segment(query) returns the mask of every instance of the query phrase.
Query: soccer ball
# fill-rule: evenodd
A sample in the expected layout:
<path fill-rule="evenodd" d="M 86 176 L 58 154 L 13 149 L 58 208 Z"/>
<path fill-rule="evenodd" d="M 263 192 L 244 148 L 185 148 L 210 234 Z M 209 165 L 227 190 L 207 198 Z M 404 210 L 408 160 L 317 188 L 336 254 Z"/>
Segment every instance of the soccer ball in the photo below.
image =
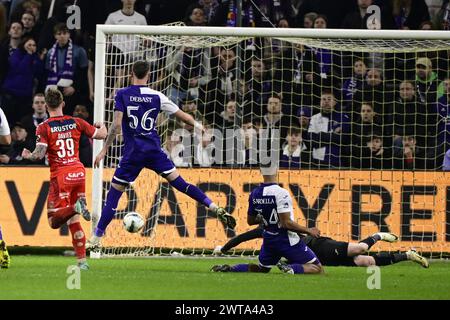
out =
<path fill-rule="evenodd" d="M 140 231 L 143 227 L 145 223 L 144 219 L 143 218 L 139 213 L 135 212 L 128 212 L 130 213 L 126 214 L 123 220 L 123 225 L 125 229 L 126 230 L 131 233 L 135 233 Z"/>

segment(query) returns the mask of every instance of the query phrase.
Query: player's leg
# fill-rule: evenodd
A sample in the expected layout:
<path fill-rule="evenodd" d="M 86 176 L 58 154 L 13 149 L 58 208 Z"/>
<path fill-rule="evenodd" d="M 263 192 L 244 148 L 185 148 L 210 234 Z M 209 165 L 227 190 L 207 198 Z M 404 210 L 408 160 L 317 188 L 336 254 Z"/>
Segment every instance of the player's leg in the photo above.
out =
<path fill-rule="evenodd" d="M 280 260 L 277 264 L 277 266 L 282 272 L 290 274 L 314 274 L 323 273 L 324 271 L 320 262 L 315 253 L 300 240 L 298 243 L 292 246 L 290 244 L 288 239 L 285 244 L 283 242 L 281 249 L 282 254 L 287 260 L 287 262 Z"/>
<path fill-rule="evenodd" d="M 367 255 L 359 255 L 353 257 L 353 263 L 357 266 L 363 267 L 367 267 L 377 265 L 375 258 L 371 256 Z"/>
<path fill-rule="evenodd" d="M 89 240 L 87 244 L 87 249 L 94 249 L 100 245 L 100 240 L 104 235 L 107 228 L 116 214 L 116 210 L 120 199 L 127 186 L 137 178 L 144 166 L 142 164 L 131 161 L 127 158 L 123 158 L 115 172 L 107 195 L 105 204 L 102 210 L 100 219 L 95 229 L 94 234 Z"/>
<path fill-rule="evenodd" d="M 162 176 L 166 178 L 170 185 L 179 191 L 184 193 L 193 199 L 201 203 L 205 206 L 210 210 L 216 213 L 219 220 L 220 220 L 230 228 L 234 228 L 236 226 L 236 222 L 234 217 L 228 213 L 227 213 L 225 209 L 217 206 L 206 194 L 197 187 L 191 184 L 186 182 L 179 174 L 177 170 L 174 168 L 170 170 L 162 172 Z"/>
<path fill-rule="evenodd" d="M 3 239 L 2 230 L 0 225 L 0 267 L 5 269 L 10 267 L 10 258 L 6 245 L 5 241 Z"/>
<path fill-rule="evenodd" d="M 47 204 L 48 221 L 51 228 L 54 229 L 58 229 L 74 216 L 82 213 L 77 211 L 76 212 L 74 205 L 70 205 L 70 198 L 71 186 L 65 185 L 63 177 L 55 177 L 51 178 Z"/>
<path fill-rule="evenodd" d="M 259 265 L 253 264 L 238 264 L 233 266 L 227 265 L 216 265 L 212 267 L 211 271 L 216 272 L 247 272 L 266 273 L 270 272 L 271 268 L 277 264 L 281 257 L 276 251 L 273 246 L 267 245 L 263 241 L 258 259 L 259 261 Z"/>
<path fill-rule="evenodd" d="M 249 272 L 262 273 L 266 273 L 270 272 L 271 268 L 267 268 L 256 264 L 240 264 L 232 266 L 225 264 L 223 265 L 216 265 L 212 267 L 211 271 L 216 272 Z"/>
<path fill-rule="evenodd" d="M 72 242 L 76 257 L 77 257 L 78 266 L 83 270 L 88 270 L 89 268 L 86 259 L 86 237 L 83 229 L 80 223 L 80 220 L 78 214 L 70 219 L 67 223 L 72 237 Z"/>
<path fill-rule="evenodd" d="M 356 255 L 361 254 L 370 250 L 371 247 L 377 242 L 381 240 L 381 241 L 390 242 L 395 242 L 399 239 L 398 238 L 397 236 L 391 233 L 383 232 L 379 232 L 374 234 L 359 242 L 360 249 L 359 247 L 353 246 L 354 252 L 356 252 L 352 255 L 350 255 L 350 251 L 348 256 L 353 256 Z M 357 252 L 362 249 L 364 249 L 364 252 L 358 253 Z"/>
<path fill-rule="evenodd" d="M 120 184 L 112 182 L 109 190 L 107 195 L 105 205 L 102 210 L 100 219 L 94 231 L 94 235 L 90 238 L 87 244 L 87 249 L 94 249 L 100 245 L 100 241 L 102 237 L 103 237 L 108 226 L 111 222 L 115 215 L 118 204 L 121 197 L 126 188 L 125 184 Z M 115 178 L 114 176 L 113 182 Z"/>
<path fill-rule="evenodd" d="M 347 256 L 349 257 L 353 257 L 364 254 L 368 251 L 369 247 L 366 243 L 361 242 L 359 243 L 348 243 L 347 252 Z"/>
<path fill-rule="evenodd" d="M 415 250 L 412 249 L 404 253 L 380 253 L 373 256 L 376 266 L 383 266 L 395 264 L 404 261 L 412 261 L 419 264 L 424 268 L 428 268 L 429 266 L 428 260 L 417 253 Z"/>
<path fill-rule="evenodd" d="M 263 229 L 259 225 L 259 227 L 238 235 L 229 240 L 223 247 L 219 246 L 215 248 L 213 253 L 217 255 L 223 253 L 225 253 L 231 249 L 239 245 L 240 243 L 248 241 L 259 238 L 262 238 L 263 234 Z"/>
<path fill-rule="evenodd" d="M 80 223 L 79 215 L 75 215 L 75 216 L 68 220 L 67 224 L 71 234 L 72 238 L 72 242 L 77 259 L 78 265 L 82 270 L 88 270 L 89 268 L 86 259 L 86 238 L 85 233 Z M 71 187 L 70 204 L 78 207 L 78 211 L 82 212 L 86 212 L 90 215 L 86 207 L 87 207 L 85 197 L 85 185 L 84 174 L 83 178 L 79 180 L 77 184 L 73 184 Z"/>

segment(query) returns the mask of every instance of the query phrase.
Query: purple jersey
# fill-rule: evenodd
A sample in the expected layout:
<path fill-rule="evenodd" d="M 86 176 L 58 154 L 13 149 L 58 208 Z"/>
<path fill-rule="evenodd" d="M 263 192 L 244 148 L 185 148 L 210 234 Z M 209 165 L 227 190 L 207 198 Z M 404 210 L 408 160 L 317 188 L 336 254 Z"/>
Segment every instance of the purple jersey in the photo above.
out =
<path fill-rule="evenodd" d="M 443 170 L 446 171 L 450 171 L 450 148 L 446 153 L 444 158 L 443 165 Z"/>
<path fill-rule="evenodd" d="M 290 213 L 290 220 L 294 220 L 292 200 L 287 190 L 280 187 L 278 184 L 273 183 L 271 184 L 262 184 L 258 187 L 254 189 L 249 198 L 249 206 L 248 215 L 252 216 L 261 215 L 263 219 L 264 226 L 263 241 L 258 259 L 261 266 L 269 268 L 275 265 L 279 261 L 281 257 L 285 257 L 291 263 L 297 264 L 316 263 L 320 263 L 315 254 L 306 246 L 297 233 L 284 229 L 279 226 L 279 213 Z"/>
<path fill-rule="evenodd" d="M 168 97 L 163 94 L 144 85 L 132 85 L 118 91 L 115 98 L 115 111 L 123 112 L 122 129 L 124 140 L 124 155 L 131 155 L 135 152 L 147 152 L 161 149 L 160 138 L 156 128 L 157 118 L 160 111 L 166 111 L 169 115 L 179 111 L 178 106 L 171 102 Z"/>
<path fill-rule="evenodd" d="M 112 182 L 123 185 L 127 185 L 134 182 L 143 168 L 147 168 L 152 170 L 159 174 L 163 174 L 167 175 L 175 170 L 175 166 L 161 148 L 160 138 L 157 132 L 156 125 L 157 118 L 160 111 L 164 111 L 170 115 L 176 112 L 180 109 L 163 94 L 144 86 L 132 85 L 117 92 L 115 100 L 115 110 L 123 112 L 122 129 L 124 139 L 123 156 L 116 170 Z"/>
<path fill-rule="evenodd" d="M 290 218 L 294 220 L 292 200 L 287 190 L 283 189 L 277 184 L 265 184 L 263 183 L 250 194 L 248 215 L 255 216 L 259 214 L 263 217 L 264 227 L 264 238 L 271 238 L 279 236 L 284 237 L 288 237 L 291 241 L 291 245 L 298 243 L 300 239 L 298 235 L 280 227 L 278 213 L 290 213 Z"/>

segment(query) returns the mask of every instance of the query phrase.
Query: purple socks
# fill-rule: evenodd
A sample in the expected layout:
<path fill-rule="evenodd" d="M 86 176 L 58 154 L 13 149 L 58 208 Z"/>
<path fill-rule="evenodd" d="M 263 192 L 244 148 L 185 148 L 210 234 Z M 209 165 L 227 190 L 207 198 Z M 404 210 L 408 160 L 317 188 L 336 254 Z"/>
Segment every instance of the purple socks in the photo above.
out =
<path fill-rule="evenodd" d="M 101 217 L 96 229 L 95 230 L 95 236 L 99 237 L 103 236 L 107 227 L 112 220 L 116 212 L 117 207 L 121 196 L 123 192 L 118 190 L 113 187 L 112 186 L 108 192 L 106 202 L 104 207 L 102 211 Z"/>
<path fill-rule="evenodd" d="M 204 193 L 197 187 L 191 184 L 188 184 L 180 175 L 179 177 L 168 183 L 176 189 L 186 194 L 190 197 L 201 203 L 207 207 L 208 209 L 212 202 Z"/>

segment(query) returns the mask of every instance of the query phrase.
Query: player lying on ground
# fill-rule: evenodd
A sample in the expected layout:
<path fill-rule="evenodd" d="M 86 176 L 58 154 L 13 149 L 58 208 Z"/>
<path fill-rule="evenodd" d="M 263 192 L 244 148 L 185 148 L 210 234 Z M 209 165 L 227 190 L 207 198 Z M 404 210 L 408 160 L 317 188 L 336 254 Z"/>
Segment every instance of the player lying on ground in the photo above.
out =
<path fill-rule="evenodd" d="M 10 130 L 8 122 L 4 113 L 0 107 L 0 154 L 6 154 L 9 149 L 11 142 Z M 3 240 L 1 226 L 0 227 L 0 268 L 8 268 L 10 265 L 10 257 L 6 245 L 5 241 Z"/>
<path fill-rule="evenodd" d="M 379 232 L 365 239 L 358 243 L 352 243 L 339 241 L 326 237 L 322 237 L 314 238 L 310 236 L 303 237 L 303 242 L 313 251 L 324 266 L 360 266 L 364 267 L 373 265 L 382 266 L 394 264 L 402 261 L 411 260 L 421 265 L 427 269 L 429 265 L 427 259 L 421 256 L 414 250 L 410 250 L 405 253 L 379 253 L 372 256 L 366 255 L 372 246 L 378 241 L 382 241 L 393 242 L 397 241 L 397 236 L 390 233 Z M 219 246 L 214 249 L 214 254 L 218 255 L 223 254 L 243 242 L 263 237 L 263 229 L 259 227 L 237 236 L 228 241 L 223 247 Z"/>
<path fill-rule="evenodd" d="M 22 153 L 23 158 L 33 161 L 42 159 L 48 153 L 50 169 L 50 187 L 47 202 L 48 221 L 52 229 L 57 229 L 67 223 L 72 236 L 72 241 L 78 262 L 78 266 L 82 269 L 87 270 L 85 243 L 86 239 L 85 234 L 79 221 L 80 213 L 86 221 L 91 219 L 86 203 L 85 192 L 85 169 L 79 158 L 79 142 L 82 134 L 94 139 L 104 139 L 107 134 L 107 128 L 103 125 L 97 122 L 94 127 L 82 119 L 69 116 L 63 114 L 64 103 L 62 94 L 57 90 L 49 89 L 45 95 L 46 106 L 49 113 L 49 118 L 38 126 L 36 130 L 37 141 L 35 149 L 32 153 L 25 148 Z"/>
<path fill-rule="evenodd" d="M 168 97 L 161 93 L 148 87 L 150 67 L 149 63 L 145 61 L 136 61 L 132 67 L 132 85 L 118 91 L 115 98 L 114 119 L 110 131 L 103 148 L 96 158 L 94 164 L 97 168 L 122 128 L 124 142 L 123 151 L 123 156 L 114 174 L 102 213 L 94 234 L 87 244 L 91 249 L 100 245 L 100 239 L 105 233 L 107 227 L 113 218 L 120 198 L 128 185 L 136 179 L 143 168 L 148 168 L 165 178 L 171 186 L 206 206 L 210 210 L 214 212 L 220 220 L 230 228 L 234 228 L 236 223 L 234 218 L 223 209 L 219 207 L 197 187 L 188 183 L 180 176 L 172 162 L 162 149 L 156 126 L 159 113 L 163 111 L 192 126 L 200 132 L 204 132 L 202 124 L 195 121 L 193 117 L 179 109 Z"/>
<path fill-rule="evenodd" d="M 323 269 L 319 260 L 311 249 L 306 246 L 297 233 L 302 233 L 309 234 L 312 238 L 319 237 L 320 233 L 318 229 L 314 228 L 306 228 L 294 222 L 294 215 L 293 211 L 292 200 L 287 190 L 280 187 L 277 182 L 278 181 L 276 170 L 270 170 L 267 168 L 263 168 L 262 173 L 263 173 L 264 182 L 251 193 L 249 199 L 249 205 L 247 221 L 249 225 L 253 225 L 263 223 L 263 242 L 259 256 L 259 265 L 254 264 L 222 265 L 213 266 L 212 271 L 217 272 L 260 272 L 267 273 L 284 257 L 289 261 L 289 265 L 286 264 L 282 266 L 286 272 L 298 274 L 307 274 L 322 273 Z"/>

